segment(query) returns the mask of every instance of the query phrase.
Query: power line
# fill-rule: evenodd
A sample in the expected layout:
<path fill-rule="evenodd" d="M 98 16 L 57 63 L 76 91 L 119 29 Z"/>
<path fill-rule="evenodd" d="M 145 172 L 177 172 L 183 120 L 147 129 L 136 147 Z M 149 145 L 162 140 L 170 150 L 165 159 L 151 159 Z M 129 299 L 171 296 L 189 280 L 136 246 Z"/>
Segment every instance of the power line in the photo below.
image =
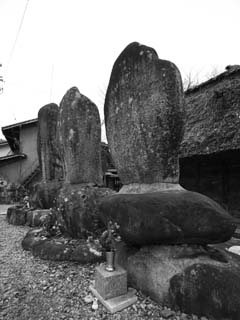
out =
<path fill-rule="evenodd" d="M 8 62 L 6 68 L 6 72 L 9 67 L 10 62 L 13 56 L 16 46 L 21 30 L 24 20 L 27 9 L 29 2 L 29 0 L 27 0 L 25 6 L 21 19 L 17 32 L 14 43 L 13 44 L 9 57 Z"/>

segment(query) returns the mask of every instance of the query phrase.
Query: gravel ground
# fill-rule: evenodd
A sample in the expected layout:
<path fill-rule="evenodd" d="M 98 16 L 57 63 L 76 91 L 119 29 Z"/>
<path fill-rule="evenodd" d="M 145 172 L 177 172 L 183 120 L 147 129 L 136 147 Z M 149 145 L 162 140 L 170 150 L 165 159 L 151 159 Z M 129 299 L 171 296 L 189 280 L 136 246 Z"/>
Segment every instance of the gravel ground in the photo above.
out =
<path fill-rule="evenodd" d="M 93 282 L 95 265 L 80 265 L 75 263 L 65 262 L 49 262 L 35 258 L 28 252 L 22 250 L 21 245 L 21 240 L 30 228 L 23 226 L 15 226 L 7 224 L 5 215 L 0 215 L 0 320 L 54 320 L 67 319 L 71 320 L 80 319 L 112 319 L 116 320 L 137 319 L 168 319 L 183 320 L 192 319 L 196 320 L 200 318 L 193 316 L 189 316 L 185 314 L 176 313 L 167 308 L 163 308 L 141 293 L 137 293 L 138 301 L 135 305 L 113 315 L 109 314 L 103 306 L 98 304 L 96 311 L 92 309 L 92 303 L 88 303 L 86 298 L 89 294 L 89 285 Z M 200 320 L 207 320 L 203 316 Z"/>

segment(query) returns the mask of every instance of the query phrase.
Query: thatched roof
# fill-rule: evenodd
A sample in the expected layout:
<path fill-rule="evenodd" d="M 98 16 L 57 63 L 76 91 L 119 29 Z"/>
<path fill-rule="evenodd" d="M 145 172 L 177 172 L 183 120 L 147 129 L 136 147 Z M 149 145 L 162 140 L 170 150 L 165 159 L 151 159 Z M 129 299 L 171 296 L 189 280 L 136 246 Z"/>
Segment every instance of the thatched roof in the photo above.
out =
<path fill-rule="evenodd" d="M 240 66 L 227 66 L 227 71 L 185 92 L 186 108 L 185 132 L 181 146 L 181 152 L 180 157 L 189 157 L 195 155 L 203 155 L 215 153 L 228 150 L 240 149 Z"/>

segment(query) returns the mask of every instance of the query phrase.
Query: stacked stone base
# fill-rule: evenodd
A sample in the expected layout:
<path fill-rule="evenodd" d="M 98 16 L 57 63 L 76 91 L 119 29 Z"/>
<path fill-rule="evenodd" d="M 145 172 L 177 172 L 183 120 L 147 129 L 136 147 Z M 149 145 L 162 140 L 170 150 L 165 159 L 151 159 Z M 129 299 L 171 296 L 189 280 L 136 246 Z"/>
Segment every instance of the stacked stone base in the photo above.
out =
<path fill-rule="evenodd" d="M 128 275 L 130 283 L 133 287 L 140 290 L 162 305 L 166 305 L 175 310 L 179 310 L 189 314 L 195 314 L 199 316 L 206 316 L 212 319 L 230 319 L 235 320 L 240 319 L 240 258 L 236 255 L 210 247 L 205 248 L 195 245 L 177 245 L 175 246 L 149 246 L 141 248 L 136 254 L 129 257 L 127 263 Z"/>
<path fill-rule="evenodd" d="M 117 194 L 103 199 L 100 207 L 102 220 L 106 223 L 109 219 L 119 224 L 122 237 L 127 245 L 120 250 L 120 264 L 127 269 L 129 282 L 131 286 L 143 292 L 154 300 L 175 310 L 179 310 L 189 314 L 196 314 L 200 316 L 207 316 L 213 319 L 240 319 L 240 260 L 237 256 L 217 249 L 208 244 L 221 243 L 230 239 L 236 227 L 232 219 L 225 210 L 212 200 L 200 194 L 176 188 L 171 190 L 166 189 L 158 192 L 144 193 Z M 132 249 L 128 250 L 129 245 L 139 249 L 134 253 Z"/>

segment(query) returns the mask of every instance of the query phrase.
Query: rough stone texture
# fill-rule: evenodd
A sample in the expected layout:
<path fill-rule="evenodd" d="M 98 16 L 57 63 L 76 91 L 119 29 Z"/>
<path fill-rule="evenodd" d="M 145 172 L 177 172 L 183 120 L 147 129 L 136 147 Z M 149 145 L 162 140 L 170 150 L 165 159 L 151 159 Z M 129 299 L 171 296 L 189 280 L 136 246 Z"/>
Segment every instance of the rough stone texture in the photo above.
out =
<path fill-rule="evenodd" d="M 63 164 L 60 158 L 59 148 L 59 144 L 57 140 L 57 125 L 59 109 L 57 105 L 52 103 L 41 108 L 38 113 L 38 136 L 37 140 L 38 154 L 40 166 L 42 174 L 42 179 L 44 182 L 52 180 L 57 180 L 63 178 Z"/>
<path fill-rule="evenodd" d="M 105 300 L 113 298 L 127 293 L 127 274 L 126 270 L 125 270 L 119 266 L 117 266 L 115 270 L 113 272 L 109 272 L 105 270 L 106 265 L 104 264 L 100 264 L 102 265 L 96 267 L 95 278 L 95 288 L 102 297 Z"/>
<path fill-rule="evenodd" d="M 113 67 L 110 80 L 107 91 L 104 109 L 105 115 L 106 131 L 111 154 L 121 180 L 122 184 L 137 183 L 152 183 L 161 182 L 178 183 L 179 168 L 178 167 L 178 153 L 183 131 L 183 93 L 181 76 L 178 70 L 174 64 L 168 61 L 158 59 L 158 56 L 154 49 L 139 44 L 135 42 L 127 46 L 117 59 Z"/>
<path fill-rule="evenodd" d="M 195 264 L 185 269 L 182 273 L 175 275 L 170 281 L 170 288 L 169 292 L 171 301 L 171 306 L 174 308 L 190 314 L 195 314 L 200 316 L 204 315 L 214 319 L 227 319 L 236 320 L 240 319 L 240 277 L 239 273 L 240 269 L 239 267 L 234 269 L 204 264 Z"/>
<path fill-rule="evenodd" d="M 232 254 L 209 247 L 205 248 L 197 245 L 180 245 L 175 246 L 153 246 L 141 248 L 139 252 L 132 256 L 128 260 L 128 274 L 129 280 L 132 286 L 140 290 L 161 304 L 192 314 L 211 316 L 215 319 L 239 319 L 240 303 L 240 293 L 239 258 Z"/>
<path fill-rule="evenodd" d="M 25 225 L 26 223 L 26 219 L 28 210 L 24 208 L 16 206 L 12 206 L 14 207 L 9 207 L 7 211 L 7 216 L 6 216 L 8 223 L 15 225 Z"/>
<path fill-rule="evenodd" d="M 26 224 L 31 227 L 39 227 L 44 225 L 48 225 L 51 219 L 51 210 L 47 209 L 43 210 L 36 210 L 28 211 L 26 217 Z"/>
<path fill-rule="evenodd" d="M 231 238 L 236 227 L 231 216 L 213 200 L 195 192 L 170 190 L 168 191 L 140 194 L 118 194 L 107 197 L 101 201 L 100 208 L 100 212 L 101 218 L 106 225 L 109 220 L 116 222 L 120 225 L 120 234 L 125 242 L 136 245 L 157 244 L 203 243 L 201 244 L 224 242 Z"/>
<path fill-rule="evenodd" d="M 62 181 L 54 180 L 45 182 L 43 181 L 37 184 L 35 184 L 34 189 L 33 203 L 34 207 L 43 209 L 47 209 L 52 208 L 55 206 L 58 195 L 63 183 Z"/>
<path fill-rule="evenodd" d="M 35 229 L 28 232 L 22 241 L 22 245 L 23 249 L 28 251 L 32 251 L 33 255 L 40 258 L 44 260 L 63 261 L 71 261 L 83 263 L 94 263 L 103 261 L 103 257 L 100 251 L 99 251 L 92 245 L 83 240 L 75 240 L 67 238 L 60 237 L 55 237 L 49 238 L 50 235 L 43 229 Z"/>
<path fill-rule="evenodd" d="M 74 238 L 86 238 L 90 233 L 97 232 L 103 228 L 103 225 L 100 220 L 99 215 L 99 210 L 98 208 L 100 200 L 104 197 L 108 195 L 115 194 L 113 190 L 106 188 L 101 188 L 90 185 L 76 184 L 65 184 L 61 190 L 58 198 L 56 207 L 58 211 L 57 215 L 60 226 L 62 232 Z"/>
<path fill-rule="evenodd" d="M 73 87 L 65 94 L 60 104 L 60 112 L 58 126 L 58 133 L 62 150 L 62 156 L 64 160 L 65 174 L 65 182 L 76 184 L 81 183 L 93 183 L 98 185 L 102 185 L 101 160 L 101 129 L 99 113 L 95 104 L 86 97 L 80 93 L 76 87 Z"/>

